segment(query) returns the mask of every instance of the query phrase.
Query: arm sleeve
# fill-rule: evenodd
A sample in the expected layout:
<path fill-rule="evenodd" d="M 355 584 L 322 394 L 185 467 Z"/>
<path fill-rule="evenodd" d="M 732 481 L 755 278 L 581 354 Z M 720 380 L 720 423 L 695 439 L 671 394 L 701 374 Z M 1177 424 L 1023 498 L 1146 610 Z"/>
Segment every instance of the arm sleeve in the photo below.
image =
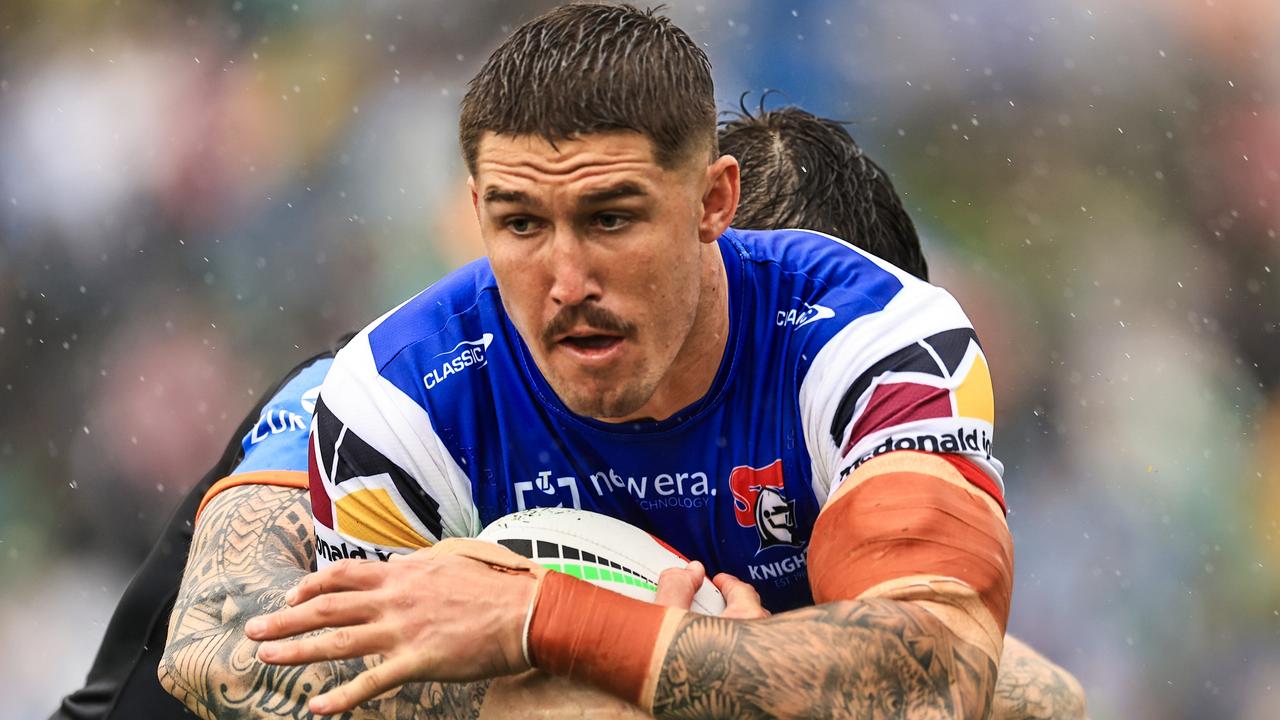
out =
<path fill-rule="evenodd" d="M 863 316 L 845 326 L 820 348 L 800 389 L 800 404 L 813 466 L 814 493 L 825 504 L 850 473 L 874 457 L 901 449 L 960 456 L 975 470 L 964 475 L 1004 508 L 1003 466 L 993 455 L 994 406 L 990 373 L 978 337 L 958 304 L 946 291 L 923 282 L 908 279 L 903 288 L 881 311 Z"/>
<path fill-rule="evenodd" d="M 384 559 L 426 547 L 446 537 L 471 537 L 479 531 L 479 519 L 472 500 L 470 482 L 437 438 L 425 410 L 379 374 L 365 332 L 356 336 L 337 356 L 317 399 L 309 446 L 308 476 L 317 543 L 317 563 L 320 568 L 342 558 Z"/>

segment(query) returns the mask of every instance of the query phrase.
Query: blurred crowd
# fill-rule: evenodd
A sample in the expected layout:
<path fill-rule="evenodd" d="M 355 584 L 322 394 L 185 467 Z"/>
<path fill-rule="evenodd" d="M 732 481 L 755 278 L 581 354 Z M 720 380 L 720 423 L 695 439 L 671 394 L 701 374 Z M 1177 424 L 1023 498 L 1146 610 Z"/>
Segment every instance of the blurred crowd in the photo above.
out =
<path fill-rule="evenodd" d="M 1196 0 L 892 2 L 673 2 L 668 13 L 707 48 L 723 109 L 758 103 L 761 94 L 849 122 L 852 135 L 890 172 L 922 232 L 935 282 L 952 290 L 971 315 L 989 356 L 997 388 L 997 455 L 1004 459 L 1018 563 L 1011 630 L 1078 675 L 1097 718 L 1275 717 L 1280 703 L 1280 81 L 1280 5 L 1272 0 Z M 82 680 L 116 598 L 180 498 L 217 457 L 238 420 L 284 370 L 480 253 L 456 142 L 457 106 L 469 78 L 502 36 L 549 3 L 235 0 L 202 3 L 8 0 L 0 4 L 0 648 L 0 720 L 39 717 Z"/>

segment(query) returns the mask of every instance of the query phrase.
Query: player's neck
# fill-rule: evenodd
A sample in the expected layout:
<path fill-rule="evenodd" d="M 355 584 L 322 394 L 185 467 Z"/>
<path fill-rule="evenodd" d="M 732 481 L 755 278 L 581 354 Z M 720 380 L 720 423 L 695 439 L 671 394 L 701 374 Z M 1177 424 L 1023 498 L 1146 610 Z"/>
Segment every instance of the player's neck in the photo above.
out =
<path fill-rule="evenodd" d="M 727 272 L 718 241 L 703 245 L 701 256 L 701 292 L 699 304 L 692 328 L 665 377 L 649 400 L 635 412 L 623 417 L 603 419 L 609 422 L 624 422 L 641 419 L 664 420 L 699 400 L 709 391 L 714 382 L 726 350 L 730 327 Z"/>

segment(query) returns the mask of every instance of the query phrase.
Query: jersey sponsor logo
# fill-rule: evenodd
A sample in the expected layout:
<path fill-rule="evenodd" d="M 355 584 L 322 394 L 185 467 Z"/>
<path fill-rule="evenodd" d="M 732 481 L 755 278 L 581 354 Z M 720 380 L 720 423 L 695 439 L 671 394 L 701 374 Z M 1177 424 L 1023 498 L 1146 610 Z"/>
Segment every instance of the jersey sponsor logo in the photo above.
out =
<path fill-rule="evenodd" d="M 535 501 L 531 503 L 526 501 L 526 494 L 536 490 L 546 497 L 557 498 L 561 496 L 561 491 L 568 495 L 571 506 L 576 509 L 581 509 L 577 478 L 571 475 L 562 476 L 552 479 L 552 471 L 544 470 L 532 481 L 516 481 L 513 486 L 516 493 L 517 508 L 522 511 L 532 507 L 564 507 L 564 499 L 560 499 L 555 505 L 550 505 L 545 497 L 542 502 Z"/>
<path fill-rule="evenodd" d="M 550 470 L 541 470 L 533 480 L 518 481 L 512 484 L 515 491 L 517 508 L 521 510 L 536 507 L 563 507 L 567 505 L 580 509 L 583 492 L 601 498 L 622 495 L 630 495 L 642 510 L 687 509 L 705 508 L 717 491 L 706 472 L 662 472 L 655 474 L 623 474 L 612 468 L 591 472 L 584 481 L 572 473 L 556 473 Z"/>
<path fill-rule="evenodd" d="M 841 471 L 840 475 L 842 479 L 866 462 L 879 455 L 896 450 L 913 450 L 937 453 L 961 453 L 983 455 L 989 459 L 991 455 L 992 441 L 988 432 L 981 428 L 960 428 L 952 432 L 934 433 L 930 432 L 908 433 L 888 436 L 871 450 L 859 456 Z"/>
<path fill-rule="evenodd" d="M 487 365 L 487 351 L 494 338 L 493 333 L 484 333 L 480 339 L 461 342 L 450 350 L 437 354 L 433 358 L 444 358 L 422 378 L 427 391 L 442 383 L 451 376 L 472 367 L 479 368 Z"/>
<path fill-rule="evenodd" d="M 785 497 L 782 470 L 782 460 L 778 459 L 764 468 L 753 468 L 749 466 L 737 466 L 731 472 L 729 482 L 734 504 L 735 518 L 741 527 L 756 529 L 760 544 L 758 552 L 770 547 L 781 545 L 796 547 L 802 543 L 796 538 L 797 523 L 794 500 L 789 500 Z"/>
<path fill-rule="evenodd" d="M 317 555 L 326 559 L 330 562 L 334 562 L 344 559 L 369 559 L 369 553 L 363 548 L 350 546 L 340 540 L 333 543 L 326 542 L 323 538 L 316 538 Z M 374 548 L 373 553 L 376 560 L 387 561 L 390 555 Z"/>
<path fill-rule="evenodd" d="M 711 485 L 709 476 L 703 471 L 660 473 L 653 475 L 620 475 L 613 467 L 605 471 L 592 472 L 588 477 L 591 489 L 600 497 L 617 493 L 629 494 L 636 499 L 643 510 L 680 509 L 694 509 L 707 507 L 710 496 L 716 495 L 716 488 Z"/>
<path fill-rule="evenodd" d="M 782 326 L 790 325 L 799 328 L 814 322 L 835 317 L 835 311 L 828 307 L 816 304 L 803 303 L 803 309 L 795 308 L 777 311 L 776 324 Z"/>
<path fill-rule="evenodd" d="M 984 421 L 989 428 L 994 422 L 994 404 L 989 371 L 974 331 L 967 327 L 944 331 L 900 349 L 874 364 L 854 381 L 841 398 L 831 428 L 832 440 L 838 444 L 848 434 L 842 445 L 842 454 L 847 456 L 860 441 L 888 429 L 914 422 L 955 418 Z M 983 430 L 988 439 L 962 443 L 961 449 L 941 451 L 978 452 L 990 456 L 990 435 Z M 919 434 L 918 446 L 956 444 L 945 440 L 946 432 Z M 855 418 L 856 407 L 869 389 L 871 394 Z M 941 385 L 929 384 L 929 377 L 937 378 Z M 897 441 L 907 443 L 909 438 L 899 437 Z M 925 436 L 933 434 L 932 444 Z"/>
<path fill-rule="evenodd" d="M 258 421 L 251 429 L 248 438 L 248 445 L 255 445 L 274 435 L 308 430 L 308 419 L 298 414 L 284 409 L 270 408 L 262 412 Z"/>

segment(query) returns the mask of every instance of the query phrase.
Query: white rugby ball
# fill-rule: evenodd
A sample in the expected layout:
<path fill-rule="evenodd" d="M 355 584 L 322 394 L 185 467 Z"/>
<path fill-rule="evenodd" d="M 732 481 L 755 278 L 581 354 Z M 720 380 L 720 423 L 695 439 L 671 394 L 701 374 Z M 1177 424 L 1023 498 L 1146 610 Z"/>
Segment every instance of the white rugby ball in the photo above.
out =
<path fill-rule="evenodd" d="M 594 512 L 565 508 L 538 508 L 517 512 L 500 518 L 482 530 L 477 539 L 495 542 L 550 569 L 565 573 L 627 596 L 651 603 L 655 601 L 658 577 L 664 569 L 687 566 L 687 561 L 651 534 L 615 518 Z M 719 615 L 726 609 L 723 595 L 705 578 L 693 601 L 691 610 L 708 615 Z"/>

